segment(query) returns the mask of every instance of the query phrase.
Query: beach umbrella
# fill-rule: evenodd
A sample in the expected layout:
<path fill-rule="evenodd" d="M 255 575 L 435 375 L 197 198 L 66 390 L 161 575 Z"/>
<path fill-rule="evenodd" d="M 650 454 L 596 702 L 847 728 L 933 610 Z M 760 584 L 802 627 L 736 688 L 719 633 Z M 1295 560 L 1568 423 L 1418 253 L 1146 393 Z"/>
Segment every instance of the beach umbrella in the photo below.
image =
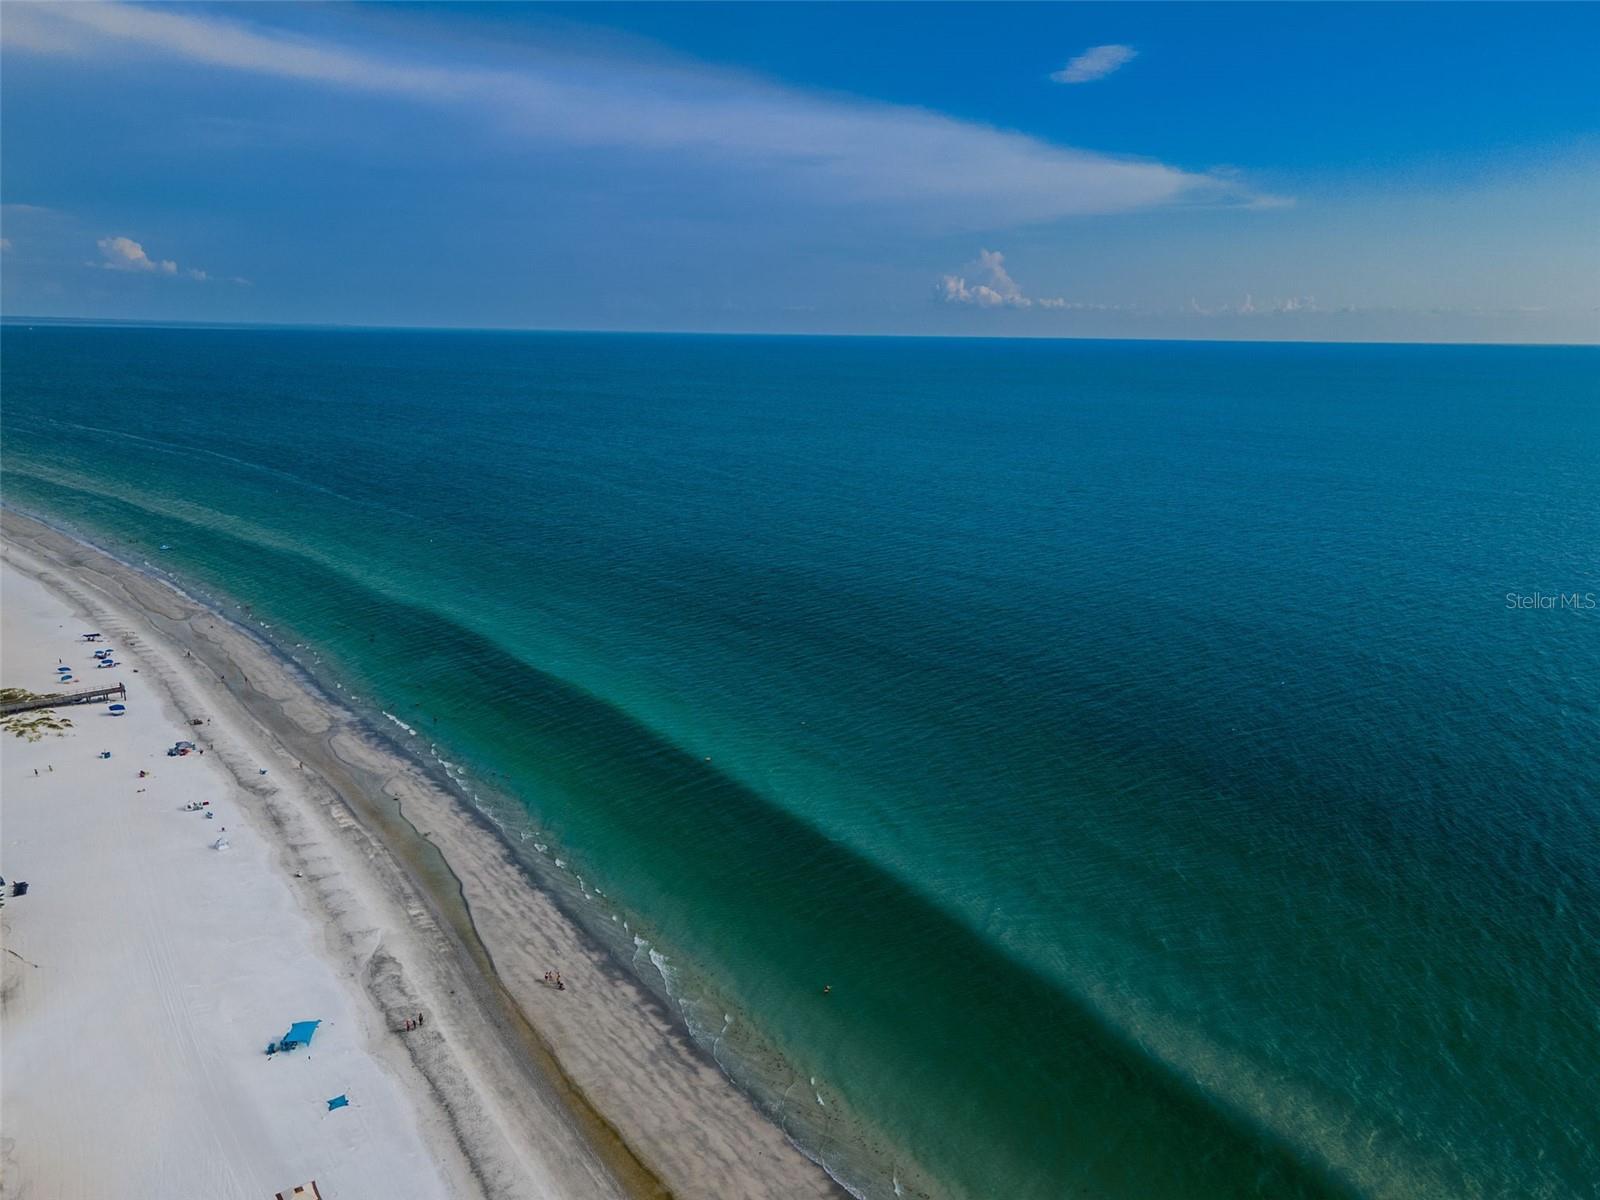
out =
<path fill-rule="evenodd" d="M 348 1106 L 349 1102 L 346 1093 L 327 1100 L 327 1107 L 329 1111 Z"/>
<path fill-rule="evenodd" d="M 109 704 L 109 712 L 115 716 L 121 716 L 125 714 L 126 710 L 126 705 L 119 703 Z"/>

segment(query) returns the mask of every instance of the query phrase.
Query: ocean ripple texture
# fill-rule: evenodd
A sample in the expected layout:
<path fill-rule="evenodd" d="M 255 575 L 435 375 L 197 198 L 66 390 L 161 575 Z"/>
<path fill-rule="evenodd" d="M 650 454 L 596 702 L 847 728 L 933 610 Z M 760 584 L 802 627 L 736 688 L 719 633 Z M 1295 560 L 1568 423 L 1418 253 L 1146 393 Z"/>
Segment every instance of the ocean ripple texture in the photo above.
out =
<path fill-rule="evenodd" d="M 1565 1200 L 1596 1196 L 1600 1153 L 1600 353 L 1580 348 L 1258 345 L 10 326 L 3 329 L 3 500 L 66 525 L 223 603 L 436 769 L 497 822 L 534 874 L 677 1011 L 698 1040 L 815 1156 L 862 1194 L 1018 1200 L 1306 1197 Z"/>

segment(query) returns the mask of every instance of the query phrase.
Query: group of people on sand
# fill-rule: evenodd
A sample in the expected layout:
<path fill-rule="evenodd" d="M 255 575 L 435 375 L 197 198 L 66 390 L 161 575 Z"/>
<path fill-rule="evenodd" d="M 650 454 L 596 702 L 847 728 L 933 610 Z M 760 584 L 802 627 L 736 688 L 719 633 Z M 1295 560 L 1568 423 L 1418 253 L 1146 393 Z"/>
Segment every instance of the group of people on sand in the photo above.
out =
<path fill-rule="evenodd" d="M 552 972 L 547 970 L 544 975 L 544 980 L 547 985 L 553 986 L 559 990 L 565 990 L 565 985 L 559 971 Z"/>
<path fill-rule="evenodd" d="M 420 1013 L 413 1018 L 407 1018 L 404 1023 L 404 1027 L 405 1031 L 413 1031 L 421 1028 L 424 1023 L 424 1015 Z"/>

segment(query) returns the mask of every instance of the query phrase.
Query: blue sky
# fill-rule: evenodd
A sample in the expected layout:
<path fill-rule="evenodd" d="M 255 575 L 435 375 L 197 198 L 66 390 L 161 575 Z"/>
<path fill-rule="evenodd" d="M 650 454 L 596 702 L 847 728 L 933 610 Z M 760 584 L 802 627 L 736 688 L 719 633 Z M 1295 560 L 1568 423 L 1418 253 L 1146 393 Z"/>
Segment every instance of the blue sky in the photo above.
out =
<path fill-rule="evenodd" d="M 491 5 L 6 5 L 1 23 L 0 306 L 9 315 L 395 325 L 988 335 L 1594 342 L 1600 328 L 1600 91 L 1593 82 L 1600 9 L 1590 5 Z"/>

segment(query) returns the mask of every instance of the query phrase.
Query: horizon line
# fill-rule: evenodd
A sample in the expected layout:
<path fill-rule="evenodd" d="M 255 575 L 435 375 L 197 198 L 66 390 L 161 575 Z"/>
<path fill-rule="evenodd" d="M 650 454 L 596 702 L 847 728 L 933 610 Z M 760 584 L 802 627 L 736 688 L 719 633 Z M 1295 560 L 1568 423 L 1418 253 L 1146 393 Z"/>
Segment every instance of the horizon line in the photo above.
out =
<path fill-rule="evenodd" d="M 1600 349 L 1600 339 L 1593 342 L 1461 341 L 1434 341 L 1399 339 L 1336 339 L 1097 336 L 1042 334 L 891 333 L 708 330 L 702 329 L 614 329 L 508 326 L 371 324 L 315 322 L 220 322 L 173 319 L 49 316 L 0 313 L 0 326 L 45 325 L 49 326 L 165 329 L 359 332 L 484 333 L 604 336 L 826 339 L 942 340 L 1046 342 L 1108 342 L 1243 345 L 1477 347 L 1567 348 Z"/>

